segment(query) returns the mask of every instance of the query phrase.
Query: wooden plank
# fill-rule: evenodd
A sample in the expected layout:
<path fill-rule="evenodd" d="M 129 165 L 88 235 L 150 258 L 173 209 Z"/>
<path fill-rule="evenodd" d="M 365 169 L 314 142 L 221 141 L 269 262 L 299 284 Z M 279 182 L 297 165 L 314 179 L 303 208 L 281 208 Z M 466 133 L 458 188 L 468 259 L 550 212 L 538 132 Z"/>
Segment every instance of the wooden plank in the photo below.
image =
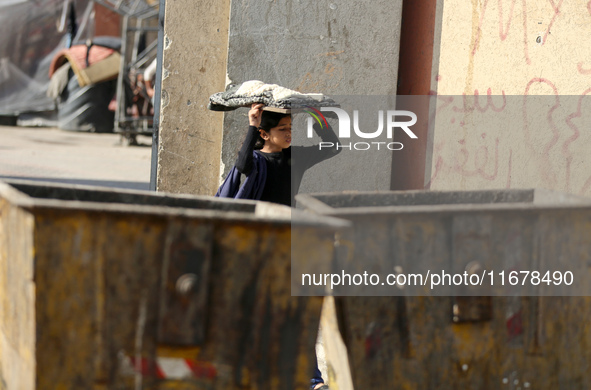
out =
<path fill-rule="evenodd" d="M 263 111 L 276 112 L 276 113 L 287 114 L 291 114 L 292 110 L 291 109 L 283 108 L 271 107 L 265 106 L 263 109 Z"/>

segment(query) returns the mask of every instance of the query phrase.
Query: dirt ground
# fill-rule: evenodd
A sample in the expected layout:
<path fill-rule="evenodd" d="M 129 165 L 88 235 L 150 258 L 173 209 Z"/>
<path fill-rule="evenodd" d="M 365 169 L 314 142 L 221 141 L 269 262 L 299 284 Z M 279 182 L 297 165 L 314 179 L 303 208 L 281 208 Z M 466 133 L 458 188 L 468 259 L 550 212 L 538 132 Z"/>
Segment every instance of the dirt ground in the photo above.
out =
<path fill-rule="evenodd" d="M 139 146 L 122 146 L 119 134 L 100 134 L 63 131 L 55 128 L 33 128 L 0 126 L 0 179 L 5 178 L 31 179 L 74 184 L 80 184 L 132 189 L 149 189 L 151 162 L 151 136 L 138 136 Z"/>

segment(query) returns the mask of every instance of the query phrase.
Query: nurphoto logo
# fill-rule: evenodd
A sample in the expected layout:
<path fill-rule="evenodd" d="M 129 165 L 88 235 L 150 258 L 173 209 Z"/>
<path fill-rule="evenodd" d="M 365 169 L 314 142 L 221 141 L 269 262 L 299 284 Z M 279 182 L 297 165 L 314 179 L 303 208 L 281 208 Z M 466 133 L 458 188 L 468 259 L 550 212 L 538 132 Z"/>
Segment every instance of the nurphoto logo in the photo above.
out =
<path fill-rule="evenodd" d="M 327 120 L 321 112 L 332 112 L 336 114 L 338 119 L 338 137 L 341 142 L 337 143 L 329 142 L 319 142 L 319 149 L 328 148 L 355 150 L 364 150 L 386 148 L 390 150 L 402 150 L 404 146 L 401 142 L 396 142 L 392 141 L 388 142 L 380 141 L 345 143 L 342 142 L 351 139 L 352 133 L 359 138 L 370 140 L 381 137 L 385 127 L 386 133 L 386 138 L 393 141 L 394 129 L 400 129 L 405 132 L 408 137 L 412 139 L 418 139 L 417 135 L 412 131 L 410 127 L 417 123 L 417 115 L 411 111 L 401 110 L 377 110 L 378 122 L 377 130 L 367 131 L 360 129 L 359 122 L 359 110 L 353 110 L 353 119 L 351 122 L 351 117 L 344 109 L 333 107 L 321 107 L 319 110 L 309 106 L 306 112 L 312 116 L 307 118 L 307 137 L 312 139 L 314 131 L 313 132 L 314 119 L 323 129 L 328 126 Z M 408 120 L 401 120 L 404 116 Z"/>
<path fill-rule="evenodd" d="M 328 124 L 326 119 L 322 113 L 317 109 L 313 107 L 309 106 L 305 107 L 309 110 L 304 110 L 304 111 L 312 116 L 320 126 L 322 130 L 325 126 L 328 127 Z M 309 132 L 310 130 L 308 130 L 308 134 L 310 134 Z M 322 122 L 321 120 L 320 118 L 322 118 Z M 311 125 L 309 125 L 309 129 Z"/>

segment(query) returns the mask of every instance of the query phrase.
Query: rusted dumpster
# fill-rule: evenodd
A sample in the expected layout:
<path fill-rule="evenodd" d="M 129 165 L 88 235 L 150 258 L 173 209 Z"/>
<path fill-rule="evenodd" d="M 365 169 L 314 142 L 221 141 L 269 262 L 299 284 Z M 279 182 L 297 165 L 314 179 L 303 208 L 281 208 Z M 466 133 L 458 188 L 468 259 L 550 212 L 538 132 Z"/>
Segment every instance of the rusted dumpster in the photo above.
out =
<path fill-rule="evenodd" d="M 315 260 L 315 266 L 330 267 L 334 234 L 343 223 L 291 215 L 289 209 L 260 202 L 224 200 L 215 198 L 40 184 L 31 182 L 0 183 L 0 389 L 291 389 L 307 387 L 312 369 L 315 342 L 322 301 L 320 297 L 290 297 L 290 253 Z M 290 244 L 292 234 L 307 245 L 299 250 Z"/>
<path fill-rule="evenodd" d="M 481 277 L 484 283 L 447 286 L 417 283 L 373 285 L 361 290 L 356 286 L 334 287 L 331 291 L 336 295 L 341 331 L 347 347 L 355 388 L 406 389 L 591 389 L 591 330 L 587 324 L 591 314 L 591 204 L 589 199 L 542 190 L 507 190 L 502 191 L 446 192 L 411 191 L 407 192 L 355 193 L 298 195 L 298 203 L 319 214 L 347 219 L 353 223 L 353 232 L 341 238 L 341 245 L 333 273 L 368 273 L 391 277 L 448 273 Z M 561 285 L 556 285 L 553 271 L 573 276 L 573 281 L 562 279 Z M 545 272 L 550 271 L 550 285 L 544 279 Z M 532 277 L 533 270 L 540 272 L 538 281 Z"/>

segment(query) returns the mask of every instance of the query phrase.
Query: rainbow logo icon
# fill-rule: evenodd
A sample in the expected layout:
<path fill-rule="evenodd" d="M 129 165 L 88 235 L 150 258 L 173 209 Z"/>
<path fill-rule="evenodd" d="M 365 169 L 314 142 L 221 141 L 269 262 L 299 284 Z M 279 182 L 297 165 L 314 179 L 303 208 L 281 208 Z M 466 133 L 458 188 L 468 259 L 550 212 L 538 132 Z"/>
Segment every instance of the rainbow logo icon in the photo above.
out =
<path fill-rule="evenodd" d="M 316 119 L 316 120 L 321 127 L 323 130 L 324 128 L 325 124 L 328 129 L 328 124 L 325 117 L 324 116 L 320 111 L 315 108 L 310 106 L 305 106 L 310 110 L 305 110 L 305 112 L 309 114 Z"/>

